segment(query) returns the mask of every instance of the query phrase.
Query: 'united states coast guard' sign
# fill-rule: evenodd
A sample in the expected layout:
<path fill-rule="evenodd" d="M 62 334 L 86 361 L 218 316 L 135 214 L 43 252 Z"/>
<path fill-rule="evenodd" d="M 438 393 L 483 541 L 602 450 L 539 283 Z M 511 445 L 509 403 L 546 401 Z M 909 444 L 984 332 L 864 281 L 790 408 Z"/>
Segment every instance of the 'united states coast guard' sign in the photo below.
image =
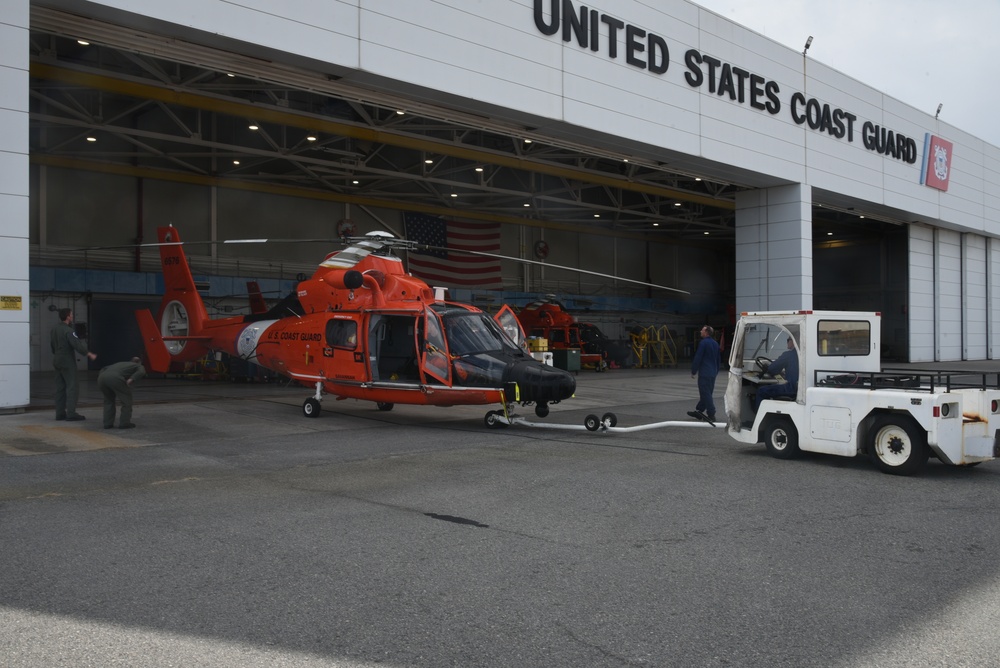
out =
<path fill-rule="evenodd" d="M 744 68 L 691 48 L 686 51 L 681 59 L 685 66 L 682 79 L 692 88 L 701 89 L 774 116 L 785 110 L 796 124 L 850 143 L 859 140 L 866 150 L 915 166 L 919 161 L 918 146 L 915 139 L 900 132 L 860 118 L 854 113 L 795 91 L 783 95 L 778 82 Z M 539 32 L 548 36 L 559 34 L 566 44 L 575 41 L 577 45 L 616 60 L 621 57 L 625 64 L 662 76 L 667 75 L 670 67 L 670 47 L 665 37 L 592 8 L 575 6 L 573 0 L 533 0 L 534 23 Z M 952 143 L 928 134 L 925 140 L 925 158 L 921 166 L 921 183 L 946 191 L 952 152 Z"/>

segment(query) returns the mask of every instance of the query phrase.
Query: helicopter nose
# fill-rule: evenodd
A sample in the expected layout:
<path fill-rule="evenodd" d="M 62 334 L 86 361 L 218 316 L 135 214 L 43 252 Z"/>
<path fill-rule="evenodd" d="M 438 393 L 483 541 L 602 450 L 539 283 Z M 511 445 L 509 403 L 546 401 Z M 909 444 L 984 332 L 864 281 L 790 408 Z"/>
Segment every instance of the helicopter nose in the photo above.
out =
<path fill-rule="evenodd" d="M 576 381 L 573 375 L 566 371 L 533 361 L 526 361 L 515 364 L 510 370 L 509 380 L 518 384 L 522 401 L 549 402 L 556 402 L 572 397 L 576 387 Z"/>

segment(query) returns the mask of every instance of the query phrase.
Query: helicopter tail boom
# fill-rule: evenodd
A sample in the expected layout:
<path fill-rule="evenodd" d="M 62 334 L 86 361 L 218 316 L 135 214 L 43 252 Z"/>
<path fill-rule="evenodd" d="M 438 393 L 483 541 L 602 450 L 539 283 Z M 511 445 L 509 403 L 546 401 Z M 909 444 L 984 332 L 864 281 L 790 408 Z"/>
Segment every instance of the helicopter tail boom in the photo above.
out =
<path fill-rule="evenodd" d="M 139 326 L 150 370 L 159 373 L 165 373 L 169 370 L 170 354 L 157 327 L 152 315 L 148 309 L 134 311 Z"/>

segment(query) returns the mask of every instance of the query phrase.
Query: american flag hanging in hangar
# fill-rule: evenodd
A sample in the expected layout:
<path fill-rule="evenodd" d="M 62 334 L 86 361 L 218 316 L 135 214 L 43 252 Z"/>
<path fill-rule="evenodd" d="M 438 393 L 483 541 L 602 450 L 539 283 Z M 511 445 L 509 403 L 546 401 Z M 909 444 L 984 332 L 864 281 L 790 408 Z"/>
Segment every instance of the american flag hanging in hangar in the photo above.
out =
<path fill-rule="evenodd" d="M 408 268 L 410 273 L 423 279 L 432 285 L 450 286 L 467 288 L 502 289 L 502 283 L 500 259 L 469 254 L 459 251 L 476 251 L 488 253 L 498 253 L 500 249 L 500 226 L 496 223 L 474 223 L 446 220 L 442 218 L 419 213 L 404 212 L 404 223 L 406 238 L 417 243 L 438 247 L 435 250 L 408 251 Z"/>

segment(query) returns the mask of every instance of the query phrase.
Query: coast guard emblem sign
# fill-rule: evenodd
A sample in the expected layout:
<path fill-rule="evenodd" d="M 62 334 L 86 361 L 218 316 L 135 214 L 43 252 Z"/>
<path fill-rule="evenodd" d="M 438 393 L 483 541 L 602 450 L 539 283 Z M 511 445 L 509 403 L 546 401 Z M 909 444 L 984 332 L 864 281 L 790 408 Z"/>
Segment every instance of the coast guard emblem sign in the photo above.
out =
<path fill-rule="evenodd" d="M 943 191 L 947 191 L 949 182 L 953 147 L 952 143 L 941 138 L 927 133 L 925 139 L 924 160 L 921 171 L 921 183 Z"/>

